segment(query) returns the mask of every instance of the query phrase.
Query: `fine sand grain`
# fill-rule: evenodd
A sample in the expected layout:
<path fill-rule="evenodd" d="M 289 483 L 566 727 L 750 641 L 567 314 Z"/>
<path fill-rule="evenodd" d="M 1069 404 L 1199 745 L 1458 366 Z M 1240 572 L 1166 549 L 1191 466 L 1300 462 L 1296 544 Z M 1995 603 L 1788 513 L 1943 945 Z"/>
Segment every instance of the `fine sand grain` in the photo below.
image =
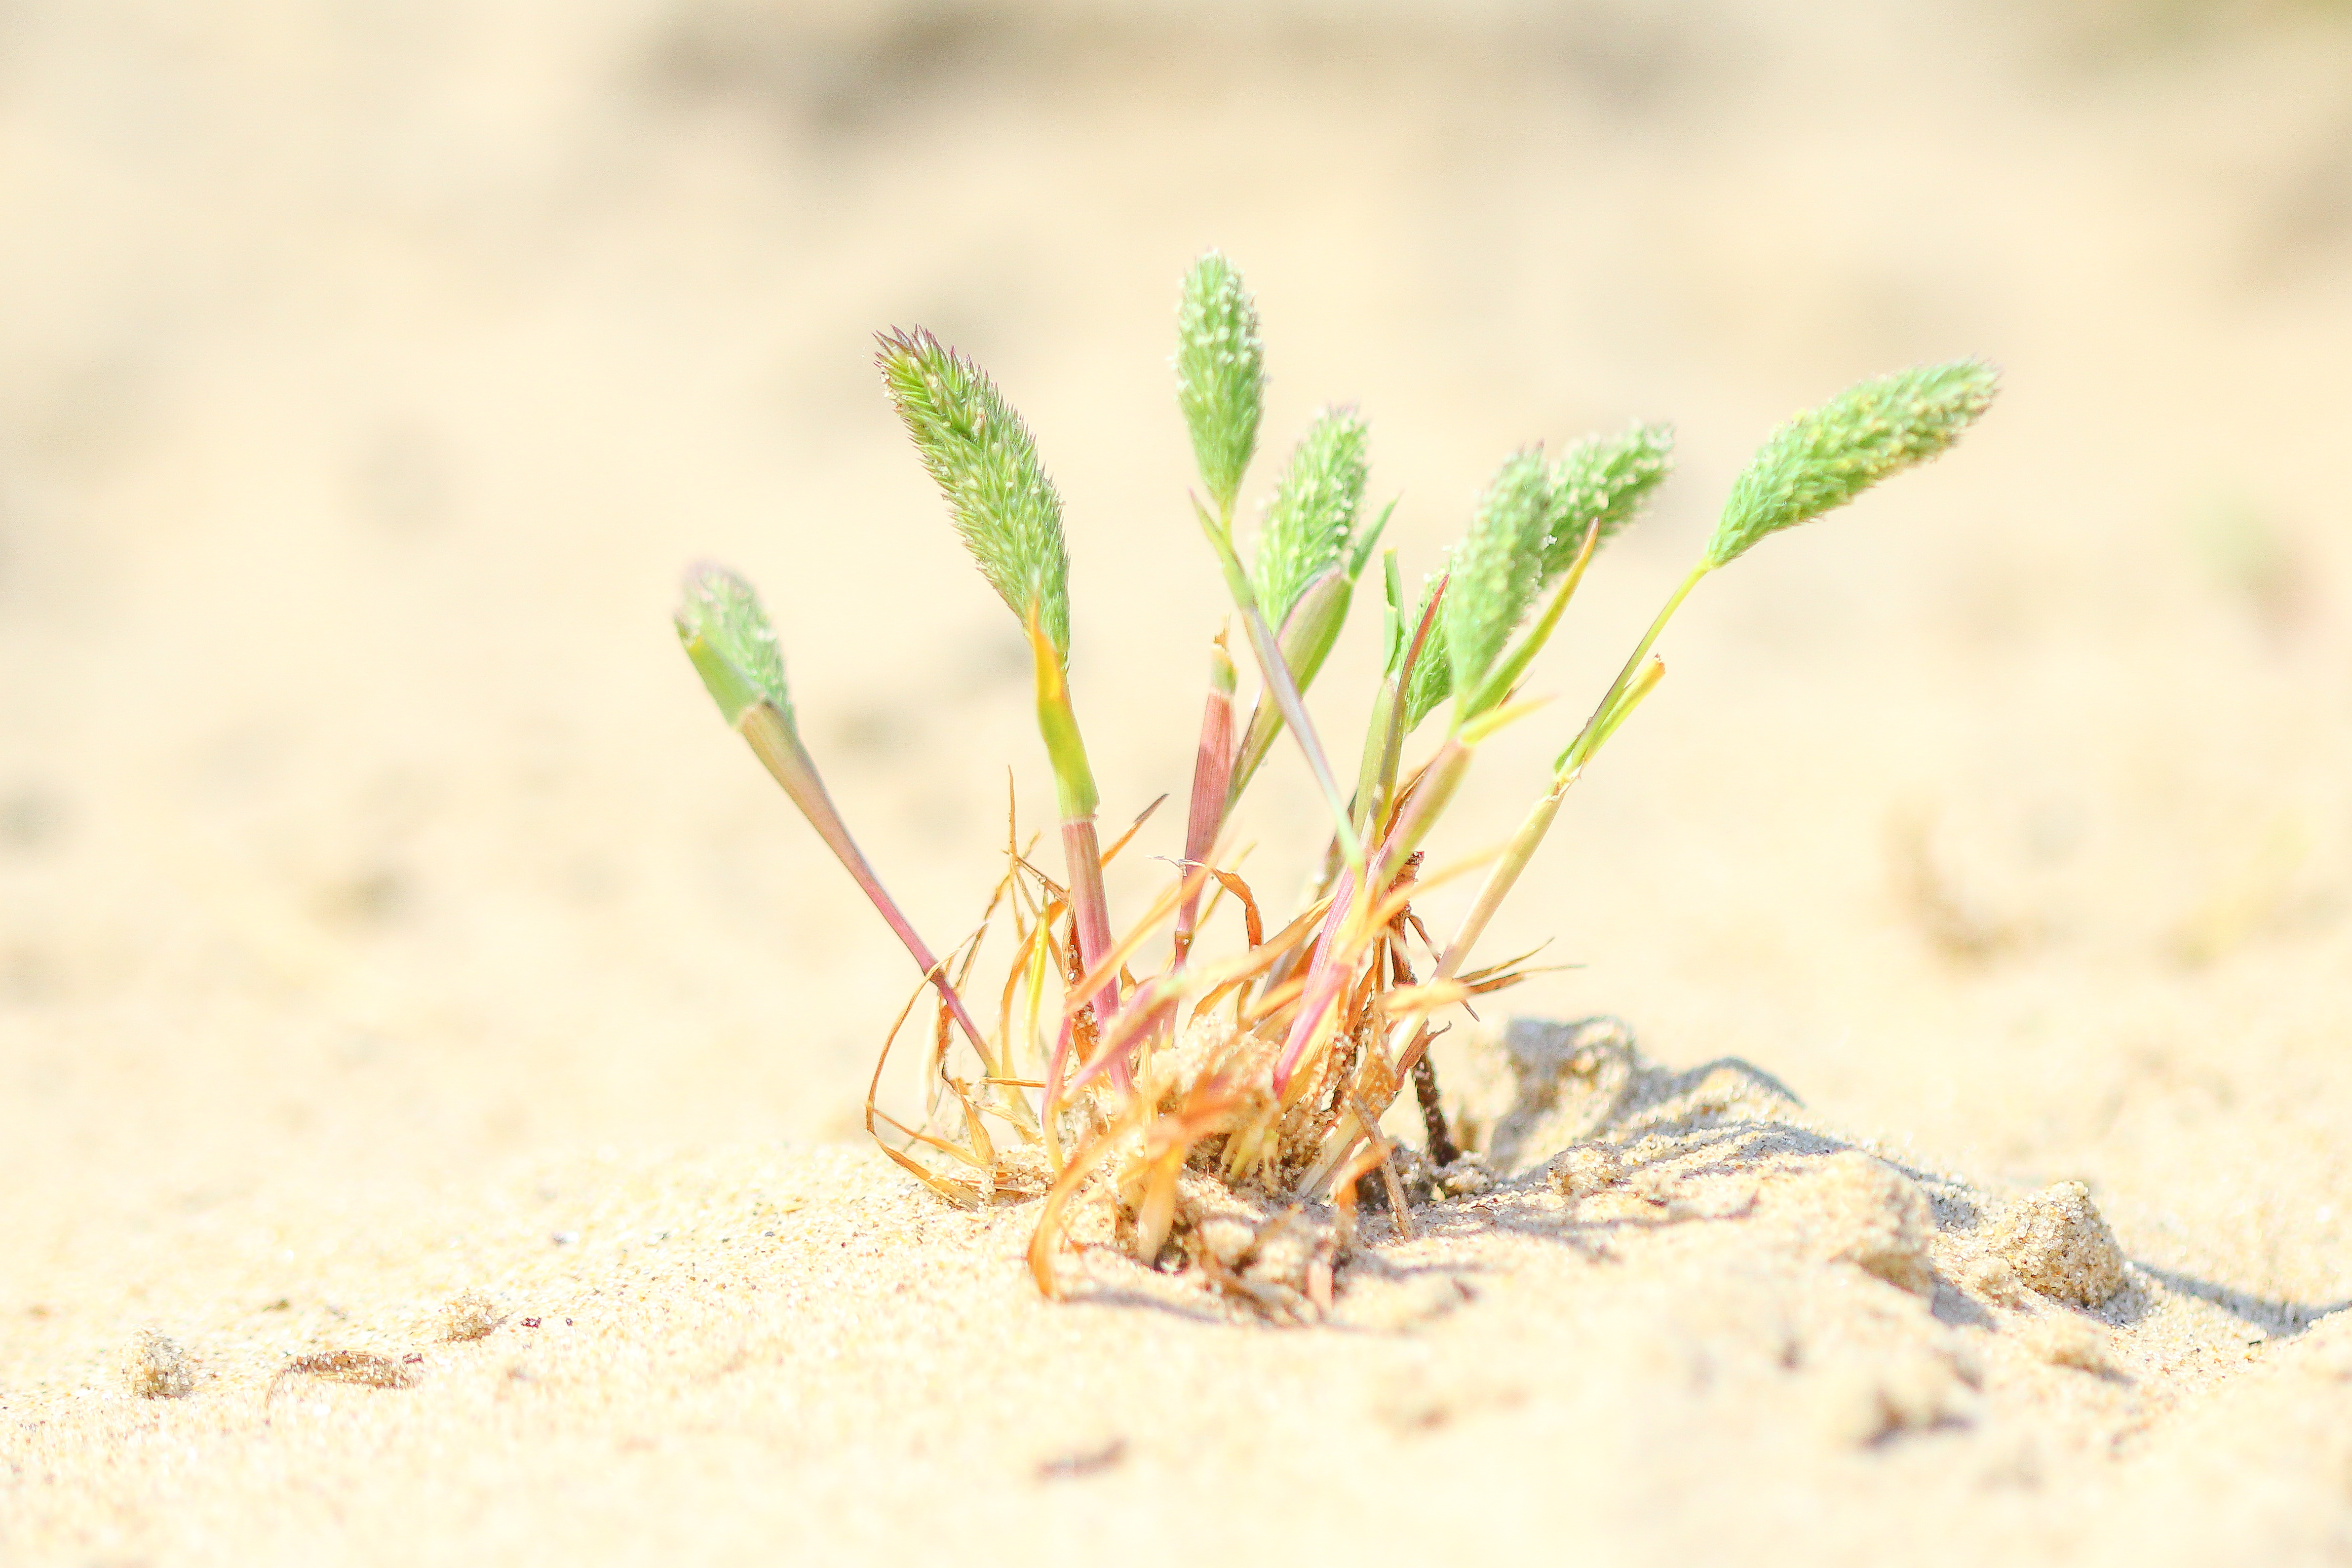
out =
<path fill-rule="evenodd" d="M 320 1226 L 298 1212 L 220 1246 L 172 1245 L 134 1311 L 172 1322 L 203 1369 L 200 1389 L 158 1400 L 150 1338 L 125 1388 L 97 1380 L 126 1303 L 86 1301 L 49 1350 L 59 1382 L 11 1397 L 16 1533 L 105 1560 L 170 1560 L 218 1541 L 245 1560 L 297 1560 L 327 1548 L 368 1559 L 661 1557 L 682 1529 L 708 1553 L 911 1557 L 985 1542 L 1166 1561 L 1228 1550 L 1239 1527 L 1295 1544 L 1376 1534 L 1380 1560 L 1508 1553 L 1548 1540 L 1604 1539 L 1643 1561 L 1709 1554 L 1738 1540 L 1742 1561 L 2326 1561 L 2352 1515 L 2352 1343 L 2344 1317 L 2320 1323 L 2137 1265 L 2095 1311 L 1969 1272 L 2044 1195 L 2000 1196 L 1838 1136 L 1742 1062 L 1667 1073 L 1620 1047 L 1578 1094 L 1616 1177 L 1572 1197 L 1537 1171 L 1417 1211 L 1410 1242 L 1371 1218 L 1328 1322 L 1279 1330 L 1190 1279 L 1155 1274 L 1108 1250 L 1081 1258 L 1064 1306 L 1036 1297 L 1021 1255 L 1035 1204 L 969 1215 L 924 1196 L 869 1150 L 768 1147 L 542 1166 L 466 1203 L 445 1196 L 347 1219 L 374 1260 L 319 1293 L 265 1299 L 303 1270 L 274 1242 Z M 488 1319 L 480 1280 L 498 1281 L 503 1322 Z"/>

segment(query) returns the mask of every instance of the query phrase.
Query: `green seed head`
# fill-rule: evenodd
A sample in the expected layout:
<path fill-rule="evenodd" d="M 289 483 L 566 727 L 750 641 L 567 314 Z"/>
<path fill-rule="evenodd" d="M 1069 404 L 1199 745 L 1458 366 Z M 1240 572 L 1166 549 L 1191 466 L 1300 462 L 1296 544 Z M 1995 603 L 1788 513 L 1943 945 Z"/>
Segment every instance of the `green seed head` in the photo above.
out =
<path fill-rule="evenodd" d="M 1367 480 L 1364 423 L 1350 409 L 1328 409 L 1322 412 L 1295 449 L 1278 484 L 1257 541 L 1253 573 L 1259 603 L 1270 623 L 1279 626 L 1307 585 L 1340 562 L 1349 547 Z"/>
<path fill-rule="evenodd" d="M 1990 404 L 1997 389 L 1997 371 L 1982 361 L 1969 360 L 1917 368 L 1859 383 L 1821 407 L 1801 414 L 1775 432 L 1736 480 L 1705 557 L 1707 567 L 1723 567 L 1766 537 L 1846 504 L 1882 478 L 1943 453 Z"/>
<path fill-rule="evenodd" d="M 1175 358 L 1181 410 L 1188 427 L 1203 484 L 1223 517 L 1230 515 L 1255 446 L 1265 379 L 1257 310 L 1238 273 L 1221 253 L 1212 250 L 1197 260 L 1184 280 L 1179 317 L 1179 345 Z"/>
<path fill-rule="evenodd" d="M 744 713 L 764 701 L 778 709 L 789 726 L 793 717 L 777 636 L 753 589 L 739 573 L 706 561 L 689 569 L 674 621 L 678 636 L 729 725 L 739 724 Z"/>
<path fill-rule="evenodd" d="M 1673 430 L 1665 425 L 1638 425 L 1620 436 L 1588 436 L 1571 444 L 1549 470 L 1549 534 L 1545 546 L 1543 575 L 1547 582 L 1569 569 L 1581 549 L 1589 531 L 1597 526 L 1603 544 L 1636 517 L 1672 466 Z"/>
<path fill-rule="evenodd" d="M 1480 499 L 1469 530 L 1449 559 L 1449 583 L 1441 611 L 1454 688 L 1458 694 L 1475 692 L 1540 589 L 1549 533 L 1550 486 L 1540 447 L 1521 450 L 1504 461 Z"/>
<path fill-rule="evenodd" d="M 1068 563 L 1058 495 L 1040 462 L 1028 430 L 992 382 L 971 361 L 948 349 L 928 331 L 882 333 L 877 358 L 890 398 L 928 469 L 948 501 L 956 528 L 987 580 L 1024 623 L 1034 609 L 1065 665 L 1068 657 Z"/>

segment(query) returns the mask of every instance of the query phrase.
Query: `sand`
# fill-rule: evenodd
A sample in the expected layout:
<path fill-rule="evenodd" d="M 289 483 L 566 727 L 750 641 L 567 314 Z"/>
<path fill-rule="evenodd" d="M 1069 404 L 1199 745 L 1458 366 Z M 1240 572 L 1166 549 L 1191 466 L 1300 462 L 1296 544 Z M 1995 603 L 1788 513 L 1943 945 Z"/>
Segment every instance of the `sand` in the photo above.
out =
<path fill-rule="evenodd" d="M 0 19 L 0 1561 L 49 1563 L 1289 1556 L 1553 1561 L 2326 1563 L 2352 1561 L 2352 653 L 2341 449 L 2352 305 L 2344 19 L 2301 5 L 1373 7 L 610 5 L 184 9 L 125 3 L 16 5 Z M 1267 315 L 1273 451 L 1327 398 L 1360 402 L 1409 571 L 1428 566 L 1509 446 L 1654 416 L 1678 423 L 1683 465 L 1654 517 L 1606 554 L 1539 679 L 1578 714 L 1701 542 L 1724 484 L 1772 422 L 1862 373 L 1971 351 L 2004 365 L 2004 400 L 1957 455 L 1710 582 L 1663 647 L 1672 675 L 1583 784 L 1489 944 L 1573 965 L 1503 998 L 1525 1019 L 1617 1018 L 1627 1043 L 1521 1103 L 1500 1009 L 1443 1044 L 1448 1091 L 1506 1158 L 1499 1186 L 1418 1208 L 1410 1241 L 1370 1216 L 1328 1322 L 1280 1328 L 1181 1278 L 1088 1253 L 1047 1303 L 1021 1260 L 1034 1208 L 966 1214 L 929 1199 L 855 1134 L 865 1073 L 909 981 L 903 956 L 708 707 L 664 621 L 677 568 L 705 553 L 741 565 L 777 608 L 806 734 L 874 861 L 935 941 L 968 929 L 994 878 L 1008 765 L 1028 822 L 1050 811 L 1014 628 L 959 557 L 866 365 L 872 328 L 922 321 L 981 356 L 1028 415 L 1069 502 L 1079 706 L 1112 818 L 1183 784 L 1218 582 L 1181 504 L 1187 462 L 1166 382 L 1174 278 L 1205 243 L 1237 256 Z M 1455 810 L 1456 852 L 1507 831 L 1570 721 L 1542 716 L 1492 744 Z M 1280 906 L 1320 846 L 1304 769 L 1279 757 L 1253 792 L 1251 877 Z M 1318 714 L 1355 734 L 1373 638 L 1358 623 L 1317 691 Z M 1155 821 L 1112 894 L 1139 908 L 1181 824 Z"/>

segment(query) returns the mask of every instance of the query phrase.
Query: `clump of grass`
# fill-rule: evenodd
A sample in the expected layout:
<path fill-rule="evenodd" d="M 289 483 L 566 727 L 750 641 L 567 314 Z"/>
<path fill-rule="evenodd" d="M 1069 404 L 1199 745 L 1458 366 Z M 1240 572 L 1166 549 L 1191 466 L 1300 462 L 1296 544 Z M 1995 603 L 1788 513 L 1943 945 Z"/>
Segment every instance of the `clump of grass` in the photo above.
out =
<path fill-rule="evenodd" d="M 1381 554 L 1384 659 L 1351 789 L 1343 785 L 1303 700 L 1334 643 L 1393 507 L 1367 517 L 1368 425 L 1351 407 L 1326 408 L 1294 445 L 1245 554 L 1235 517 L 1260 433 L 1265 371 L 1256 304 L 1231 263 L 1213 251 L 1190 269 L 1180 298 L 1176 392 L 1201 476 L 1192 507 L 1232 601 L 1259 692 L 1245 721 L 1226 632 L 1213 636 L 1180 867 L 1150 905 L 1121 926 L 1108 905 L 1101 869 L 1136 832 L 1101 846 L 1097 791 L 1070 695 L 1069 571 L 1060 499 L 1026 425 L 981 368 L 921 329 L 884 333 L 878 358 L 887 390 L 979 570 L 1021 623 L 1033 653 L 1038 728 L 1057 789 L 1063 856 L 1057 878 L 1009 826 L 1005 869 L 978 933 L 941 959 L 919 937 L 857 851 L 797 734 L 775 634 L 748 584 L 716 566 L 689 574 L 677 629 L 713 698 L 879 910 L 936 994 L 922 1115 L 910 1124 L 879 1109 L 882 1067 L 923 992 L 908 1001 L 877 1062 L 866 1123 L 889 1155 L 940 1196 L 965 1206 L 1043 1197 L 1029 1258 L 1039 1287 L 1058 1292 L 1057 1257 L 1086 1230 L 1149 1263 L 1192 1265 L 1208 1283 L 1278 1313 L 1309 1314 L 1328 1303 L 1335 1263 L 1350 1245 L 1359 1181 L 1376 1182 L 1403 1231 L 1406 1193 L 1380 1120 L 1411 1082 L 1423 1105 L 1431 1166 L 1454 1161 L 1426 1047 L 1440 1015 L 1526 977 L 1525 957 L 1470 968 L 1473 949 L 1547 834 L 1568 791 L 1664 676 L 1653 646 L 1696 584 L 1771 535 L 1807 521 L 1948 447 L 1990 402 L 1996 372 L 1978 360 L 1927 366 L 1861 383 L 1775 431 L 1735 482 L 1707 545 L 1558 758 L 1522 824 L 1502 851 L 1429 869 L 1423 854 L 1485 739 L 1536 710 L 1521 690 L 1601 548 L 1637 517 L 1671 468 L 1672 432 L 1656 424 L 1510 453 L 1497 467 L 1445 560 L 1409 594 L 1396 550 Z M 1286 731 L 1331 813 L 1322 879 L 1304 906 L 1273 931 L 1232 850 L 1234 816 L 1261 763 Z M 1471 911 L 1440 946 L 1412 907 L 1422 888 L 1484 870 Z M 1000 919 L 1012 932 L 991 1029 L 966 1006 L 982 935 Z M 1230 903 L 1241 941 L 1204 952 L 1206 927 Z M 1443 708 L 1444 727 L 1418 762 L 1406 766 L 1412 737 Z"/>

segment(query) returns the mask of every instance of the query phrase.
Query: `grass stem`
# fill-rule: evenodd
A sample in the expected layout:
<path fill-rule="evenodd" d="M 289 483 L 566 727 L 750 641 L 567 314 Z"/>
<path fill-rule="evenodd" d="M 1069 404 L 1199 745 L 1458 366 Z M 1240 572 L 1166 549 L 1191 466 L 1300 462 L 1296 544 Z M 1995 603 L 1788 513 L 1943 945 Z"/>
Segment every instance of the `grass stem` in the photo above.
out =
<path fill-rule="evenodd" d="M 1216 518 L 1195 503 L 1200 521 L 1220 559 L 1230 592 L 1242 614 L 1265 688 L 1295 735 L 1330 810 L 1345 858 L 1350 865 L 1361 865 L 1364 848 L 1350 827 L 1348 808 L 1286 659 L 1257 602 L 1254 588 L 1232 541 L 1230 514 Z"/>
<path fill-rule="evenodd" d="M 1089 972 L 1097 967 L 1110 947 L 1110 925 L 1101 869 L 1101 856 L 1095 821 L 1098 795 L 1071 702 L 1058 652 L 1034 605 L 1027 620 L 1034 660 L 1038 724 L 1055 776 L 1073 924 L 1078 937 L 1081 965 Z M 1119 1004 L 1117 977 L 1108 977 L 1094 998 L 1097 1027 L 1108 1030 Z M 1115 1073 L 1124 1082 L 1123 1068 Z"/>
<path fill-rule="evenodd" d="M 753 751 L 851 876 L 936 988 L 968 1038 L 988 1063 L 995 1061 L 984 1036 L 941 966 L 877 876 L 848 831 L 794 728 L 774 706 L 762 701 L 744 709 L 737 726 Z"/>
<path fill-rule="evenodd" d="M 1336 640 L 1349 608 L 1352 585 L 1343 568 L 1334 567 L 1318 577 L 1299 597 L 1277 631 L 1276 641 L 1295 688 L 1302 695 L 1315 678 Z M 1234 761 L 1226 809 L 1229 814 L 1276 740 L 1286 722 L 1280 706 L 1262 692 Z"/>
<path fill-rule="evenodd" d="M 1607 737 L 1603 726 L 1613 731 L 1610 717 L 1641 671 L 1643 661 L 1688 593 L 1714 569 L 1704 559 L 1675 588 L 1577 737 L 1554 763 L 1556 773 L 1574 772 L 1588 761 Z"/>
<path fill-rule="evenodd" d="M 1184 850 L 1184 869 L 1188 873 L 1207 856 L 1223 824 L 1228 807 L 1228 794 L 1234 767 L 1234 715 L 1236 672 L 1225 646 L 1225 632 L 1221 630 L 1213 641 L 1210 688 L 1205 703 L 1196 754 Z M 1187 897 L 1179 911 L 1173 939 L 1175 961 L 1181 965 L 1191 946 L 1199 907 L 1198 892 Z"/>

